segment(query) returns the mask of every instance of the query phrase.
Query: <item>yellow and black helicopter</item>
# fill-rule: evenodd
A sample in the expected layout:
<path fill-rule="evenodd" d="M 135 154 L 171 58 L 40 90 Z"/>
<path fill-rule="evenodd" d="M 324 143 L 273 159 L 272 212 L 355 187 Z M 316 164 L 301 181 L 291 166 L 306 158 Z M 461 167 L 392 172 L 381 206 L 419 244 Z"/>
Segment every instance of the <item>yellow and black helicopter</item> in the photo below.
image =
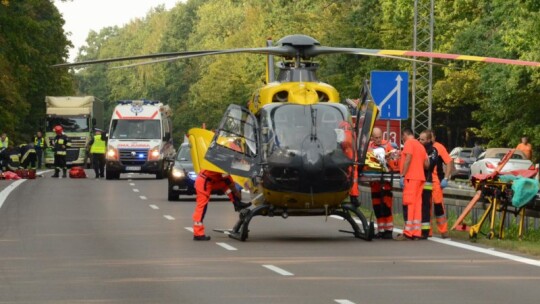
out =
<path fill-rule="evenodd" d="M 353 48 L 345 48 L 321 46 L 317 39 L 304 35 L 290 35 L 279 40 L 276 46 L 222 50 L 179 52 L 107 59 L 55 65 L 61 67 L 68 67 L 140 59 L 155 59 L 150 61 L 123 66 L 128 67 L 202 56 L 239 53 L 263 54 L 268 56 L 266 84 L 254 93 L 247 107 L 231 104 L 225 112 L 219 126 L 214 132 L 196 128 L 188 130 L 195 170 L 205 169 L 232 174 L 236 182 L 252 193 L 253 206 L 240 212 L 239 219 L 228 235 L 242 241 L 247 239 L 251 220 L 256 216 L 323 216 L 336 215 L 346 220 L 354 231 L 346 231 L 361 239 L 371 240 L 374 233 L 373 223 L 368 221 L 362 212 L 350 203 L 345 203 L 354 178 L 353 167 L 363 168 L 370 136 L 378 111 L 367 85 L 363 85 L 353 130 L 353 119 L 348 108 L 340 102 L 339 94 L 335 88 L 318 80 L 316 74 L 318 66 L 313 60 L 316 56 L 332 54 L 348 54 L 396 58 L 402 60 L 416 60 L 400 56 L 436 58 L 492 62 L 519 65 L 540 66 L 538 62 L 439 53 Z M 276 80 L 273 75 L 273 56 L 283 57 Z"/>

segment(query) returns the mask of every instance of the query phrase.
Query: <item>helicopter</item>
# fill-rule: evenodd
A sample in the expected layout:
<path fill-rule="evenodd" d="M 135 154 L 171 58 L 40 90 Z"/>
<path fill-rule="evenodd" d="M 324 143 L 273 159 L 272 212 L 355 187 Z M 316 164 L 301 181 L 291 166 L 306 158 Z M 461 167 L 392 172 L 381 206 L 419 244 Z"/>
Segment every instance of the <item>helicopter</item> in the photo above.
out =
<path fill-rule="evenodd" d="M 197 128 L 188 130 L 194 167 L 197 172 L 204 169 L 231 174 L 235 182 L 251 193 L 252 207 L 242 210 L 235 225 L 228 233 L 231 238 L 244 241 L 248 238 L 250 221 L 257 216 L 280 216 L 284 218 L 291 216 L 324 216 L 337 215 L 349 223 L 353 231 L 339 230 L 352 234 L 357 238 L 369 241 L 374 238 L 374 225 L 372 221 L 368 221 L 360 209 L 345 201 L 354 182 L 356 167 L 359 174 L 364 166 L 370 137 L 378 112 L 367 83 L 362 86 L 354 124 L 352 114 L 346 106 L 340 103 L 339 93 L 334 87 L 318 80 L 316 73 L 319 66 L 313 59 L 319 55 L 346 54 L 381 57 L 413 61 L 418 60 L 401 56 L 492 62 L 517 65 L 540 66 L 538 62 L 427 52 L 330 47 L 323 46 L 315 39 L 307 35 L 295 34 L 281 38 L 275 46 L 221 50 L 178 52 L 97 60 L 54 65 L 58 67 L 69 67 L 149 58 L 154 60 L 120 66 L 124 68 L 203 56 L 242 53 L 262 54 L 268 56 L 265 85 L 254 92 L 246 107 L 234 104 L 228 106 L 217 129 L 213 131 Z M 277 64 L 279 72 L 275 78 L 273 74 L 273 56 L 281 57 L 282 61 Z"/>

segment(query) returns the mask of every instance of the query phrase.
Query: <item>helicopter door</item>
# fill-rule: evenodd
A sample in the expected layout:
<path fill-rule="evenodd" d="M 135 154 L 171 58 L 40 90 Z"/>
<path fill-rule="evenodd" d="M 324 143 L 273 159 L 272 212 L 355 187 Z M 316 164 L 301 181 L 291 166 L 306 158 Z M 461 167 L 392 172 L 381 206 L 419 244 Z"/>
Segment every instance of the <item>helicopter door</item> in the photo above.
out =
<path fill-rule="evenodd" d="M 260 154 L 258 149 L 259 145 L 258 126 L 255 116 L 249 112 L 246 108 L 233 104 L 228 107 L 223 117 L 206 154 L 205 158 L 209 161 L 230 174 L 246 177 L 252 177 L 256 175 L 260 167 Z"/>
<path fill-rule="evenodd" d="M 356 130 L 357 138 L 356 136 L 357 159 L 360 164 L 359 173 L 363 169 L 371 135 L 374 125 L 378 115 L 378 109 L 372 99 L 368 99 L 360 104 L 356 119 Z"/>

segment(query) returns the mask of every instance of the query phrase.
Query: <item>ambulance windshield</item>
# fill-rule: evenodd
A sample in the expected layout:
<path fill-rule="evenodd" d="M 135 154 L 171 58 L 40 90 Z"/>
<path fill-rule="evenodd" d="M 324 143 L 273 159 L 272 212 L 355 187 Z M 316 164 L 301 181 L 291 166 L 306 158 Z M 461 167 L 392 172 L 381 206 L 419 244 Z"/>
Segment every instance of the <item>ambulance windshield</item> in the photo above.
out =
<path fill-rule="evenodd" d="M 159 120 L 117 120 L 112 121 L 110 133 L 111 134 L 110 139 L 123 139 L 127 140 L 140 139 L 161 139 L 161 129 Z"/>

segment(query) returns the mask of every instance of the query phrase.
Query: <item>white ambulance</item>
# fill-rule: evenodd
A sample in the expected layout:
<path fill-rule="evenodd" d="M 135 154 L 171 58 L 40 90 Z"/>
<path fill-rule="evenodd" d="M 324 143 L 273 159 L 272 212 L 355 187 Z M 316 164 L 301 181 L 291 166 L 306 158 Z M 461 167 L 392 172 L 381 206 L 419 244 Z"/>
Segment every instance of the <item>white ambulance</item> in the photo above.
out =
<path fill-rule="evenodd" d="M 158 101 L 142 100 L 124 100 L 119 101 L 112 114 L 109 131 L 106 159 L 106 179 L 118 179 L 121 173 L 129 172 L 155 174 L 157 179 L 165 178 L 170 165 L 174 160 L 175 152 L 172 139 L 172 125 L 170 108 Z"/>

